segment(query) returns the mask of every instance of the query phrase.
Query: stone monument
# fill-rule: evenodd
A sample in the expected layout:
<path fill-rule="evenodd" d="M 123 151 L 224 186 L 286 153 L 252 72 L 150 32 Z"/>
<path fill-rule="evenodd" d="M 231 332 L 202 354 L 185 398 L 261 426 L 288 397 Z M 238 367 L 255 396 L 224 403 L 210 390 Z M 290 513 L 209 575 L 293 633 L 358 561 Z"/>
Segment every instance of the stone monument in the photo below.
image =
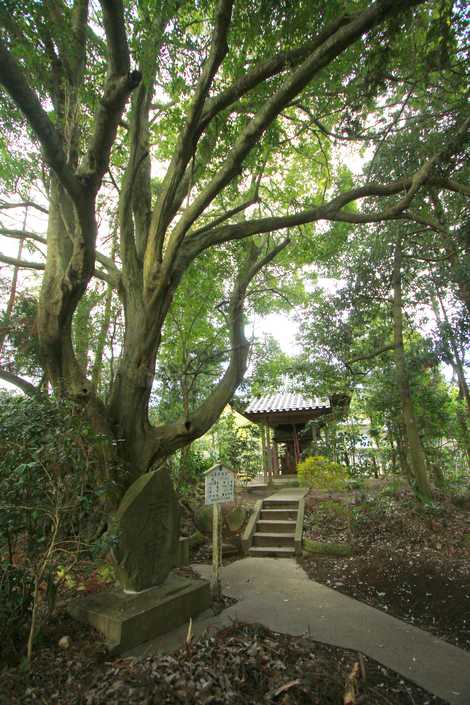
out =
<path fill-rule="evenodd" d="M 114 653 L 121 653 L 139 644 L 152 639 L 184 623 L 209 607 L 211 603 L 209 582 L 171 574 L 172 569 L 177 565 L 179 553 L 179 512 L 177 499 L 168 470 L 163 467 L 140 476 L 127 490 L 113 519 L 112 533 L 115 543 L 112 552 L 119 585 L 112 589 L 76 600 L 69 604 L 68 609 L 72 616 L 93 626 L 105 635 L 109 650 Z"/>
<path fill-rule="evenodd" d="M 143 475 L 130 486 L 123 498 L 114 519 L 114 530 L 117 542 L 112 554 L 116 564 L 116 576 L 124 591 L 136 593 L 164 583 L 170 572 L 175 566 L 178 549 L 179 531 L 179 512 L 177 500 L 169 474 L 165 467 Z"/>

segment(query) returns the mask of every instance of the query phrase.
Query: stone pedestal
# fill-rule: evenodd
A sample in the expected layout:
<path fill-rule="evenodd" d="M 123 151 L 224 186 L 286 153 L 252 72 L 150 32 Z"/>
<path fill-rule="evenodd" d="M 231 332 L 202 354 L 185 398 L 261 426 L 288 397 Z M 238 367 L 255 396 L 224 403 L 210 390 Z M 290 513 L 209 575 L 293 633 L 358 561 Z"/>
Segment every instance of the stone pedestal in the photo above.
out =
<path fill-rule="evenodd" d="M 208 581 L 192 579 L 171 574 L 164 584 L 149 589 L 137 594 L 128 594 L 117 588 L 75 600 L 68 605 L 68 611 L 75 619 L 91 625 L 105 635 L 110 653 L 119 654 L 169 631 L 187 622 L 211 606 L 210 586 Z"/>

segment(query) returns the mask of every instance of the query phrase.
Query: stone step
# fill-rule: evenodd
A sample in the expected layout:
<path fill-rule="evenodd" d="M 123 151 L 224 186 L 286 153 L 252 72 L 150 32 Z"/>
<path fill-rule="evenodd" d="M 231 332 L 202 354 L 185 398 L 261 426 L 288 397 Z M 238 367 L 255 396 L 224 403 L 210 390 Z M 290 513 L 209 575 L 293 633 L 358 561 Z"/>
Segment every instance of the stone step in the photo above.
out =
<path fill-rule="evenodd" d="M 296 521 L 298 510 L 296 507 L 295 509 L 262 509 L 260 513 L 261 520 L 292 520 Z"/>
<path fill-rule="evenodd" d="M 295 532 L 296 524 L 296 520 L 266 520 L 262 519 L 257 521 L 256 528 L 256 532 L 265 532 L 272 533 L 281 532 L 279 533 L 288 532 Z"/>
<path fill-rule="evenodd" d="M 287 546 L 294 546 L 295 533 L 277 533 L 255 532 L 253 536 L 253 540 L 254 546 L 259 546 L 268 547 L 274 546 L 278 547 Z"/>
<path fill-rule="evenodd" d="M 293 509 L 298 510 L 298 500 L 282 499 L 265 499 L 263 502 L 263 509 Z"/>
<path fill-rule="evenodd" d="M 249 550 L 249 555 L 259 557 L 289 557 L 295 555 L 295 550 L 294 546 L 290 547 L 268 546 L 259 547 L 261 546 L 252 546 Z"/>

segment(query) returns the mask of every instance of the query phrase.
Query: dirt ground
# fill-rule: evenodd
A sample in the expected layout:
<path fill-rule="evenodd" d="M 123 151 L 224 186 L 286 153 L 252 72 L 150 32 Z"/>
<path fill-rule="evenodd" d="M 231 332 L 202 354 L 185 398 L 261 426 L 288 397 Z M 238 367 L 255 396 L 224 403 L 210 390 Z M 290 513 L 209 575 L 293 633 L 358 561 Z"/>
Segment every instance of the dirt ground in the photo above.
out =
<path fill-rule="evenodd" d="M 457 507 L 450 501 L 445 499 L 428 507 L 419 507 L 407 490 L 402 489 L 394 493 L 369 496 L 338 494 L 332 499 L 313 493 L 308 496 L 305 520 L 305 536 L 315 541 L 349 545 L 352 550 L 352 557 L 319 556 L 303 554 L 302 565 L 311 578 L 419 627 L 434 633 L 448 642 L 470 650 L 470 510 L 466 507 Z"/>
<path fill-rule="evenodd" d="M 100 636 L 89 628 L 74 622 L 61 608 L 39 636 L 30 673 L 17 666 L 0 666 L 0 705 L 159 705 L 268 705 L 342 705 L 350 682 L 356 705 L 422 705 L 443 703 L 381 665 L 356 653 L 319 644 L 308 638 L 288 637 L 261 628 L 237 624 L 215 635 L 206 635 L 173 655 L 142 659 L 110 658 Z M 304 555 L 302 563 L 310 577 L 435 634 L 460 647 L 470 649 L 470 513 L 467 506 L 457 507 L 447 499 L 422 509 L 405 489 L 391 492 L 378 488 L 373 493 L 355 492 L 329 494 L 311 493 L 307 498 L 305 536 L 317 542 L 326 542 L 351 547 L 351 557 Z M 66 635 L 70 637 L 69 649 L 59 648 L 59 640 Z M 208 553 L 205 545 L 199 558 L 207 559 Z M 87 589 L 102 589 L 97 585 L 87 583 Z"/>
<path fill-rule="evenodd" d="M 98 636 L 63 615 L 48 626 L 47 643 L 37 651 L 30 674 L 9 668 L 0 673 L 0 705 L 138 705 L 324 705 L 340 705 L 345 702 L 369 705 L 446 705 L 441 701 L 370 659 L 353 652 L 327 646 L 308 638 L 290 637 L 271 632 L 262 627 L 236 624 L 212 636 L 206 636 L 171 655 L 143 659 L 127 658 L 109 659 Z M 65 631 L 72 637 L 69 650 L 61 650 L 56 644 Z M 348 691 L 353 699 L 346 699 Z"/>

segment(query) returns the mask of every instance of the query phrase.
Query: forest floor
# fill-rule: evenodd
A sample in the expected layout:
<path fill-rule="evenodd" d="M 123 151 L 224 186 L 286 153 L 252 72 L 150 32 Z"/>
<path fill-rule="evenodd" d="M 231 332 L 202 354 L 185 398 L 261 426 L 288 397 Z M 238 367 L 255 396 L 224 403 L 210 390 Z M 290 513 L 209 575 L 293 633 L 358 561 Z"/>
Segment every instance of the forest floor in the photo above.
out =
<path fill-rule="evenodd" d="M 306 637 L 292 637 L 272 632 L 258 625 L 235 624 L 212 635 L 206 635 L 173 654 L 146 658 L 109 658 L 99 636 L 62 614 L 49 624 L 44 634 L 42 647 L 37 649 L 30 672 L 9 668 L 0 673 L 0 705 L 168 705 L 331 705 L 353 704 L 362 705 L 445 705 L 444 701 L 431 695 L 399 675 L 368 658 L 351 651 L 325 645 Z M 70 636 L 70 647 L 64 651 L 57 643 L 65 632 Z"/>
<path fill-rule="evenodd" d="M 409 490 L 402 488 L 394 491 L 386 489 L 376 494 L 354 493 L 335 493 L 332 497 L 313 491 L 307 496 L 304 536 L 314 542 L 312 550 L 321 550 L 324 543 L 332 555 L 303 554 L 302 566 L 311 578 L 378 609 L 435 634 L 453 644 L 470 651 L 470 502 L 457 507 L 448 497 L 423 507 L 417 504 Z M 351 556 L 333 555 L 350 549 Z"/>
<path fill-rule="evenodd" d="M 74 622 L 61 607 L 39 636 L 30 672 L 16 666 L 0 666 L 0 705 L 120 705 L 176 705 L 181 702 L 190 705 L 341 705 L 346 702 L 362 705 L 441 705 L 443 701 L 430 695 L 401 676 L 358 653 L 321 644 L 307 637 L 293 637 L 271 632 L 262 627 L 235 624 L 217 634 L 205 635 L 172 655 L 143 658 L 110 658 L 101 637 L 88 627 Z M 331 495 L 311 492 L 307 499 L 304 536 L 314 542 L 327 543 L 330 551 L 351 550 L 350 556 L 304 554 L 302 565 L 311 578 L 433 633 L 462 648 L 470 649 L 470 506 L 455 506 L 448 498 L 421 509 L 406 489 L 391 490 L 376 488 L 371 494 L 358 491 Z M 89 590 L 101 589 L 110 576 L 94 574 Z M 65 635 L 70 637 L 68 648 L 61 648 L 58 641 Z M 348 701 L 345 696 L 350 680 L 355 696 Z"/>

